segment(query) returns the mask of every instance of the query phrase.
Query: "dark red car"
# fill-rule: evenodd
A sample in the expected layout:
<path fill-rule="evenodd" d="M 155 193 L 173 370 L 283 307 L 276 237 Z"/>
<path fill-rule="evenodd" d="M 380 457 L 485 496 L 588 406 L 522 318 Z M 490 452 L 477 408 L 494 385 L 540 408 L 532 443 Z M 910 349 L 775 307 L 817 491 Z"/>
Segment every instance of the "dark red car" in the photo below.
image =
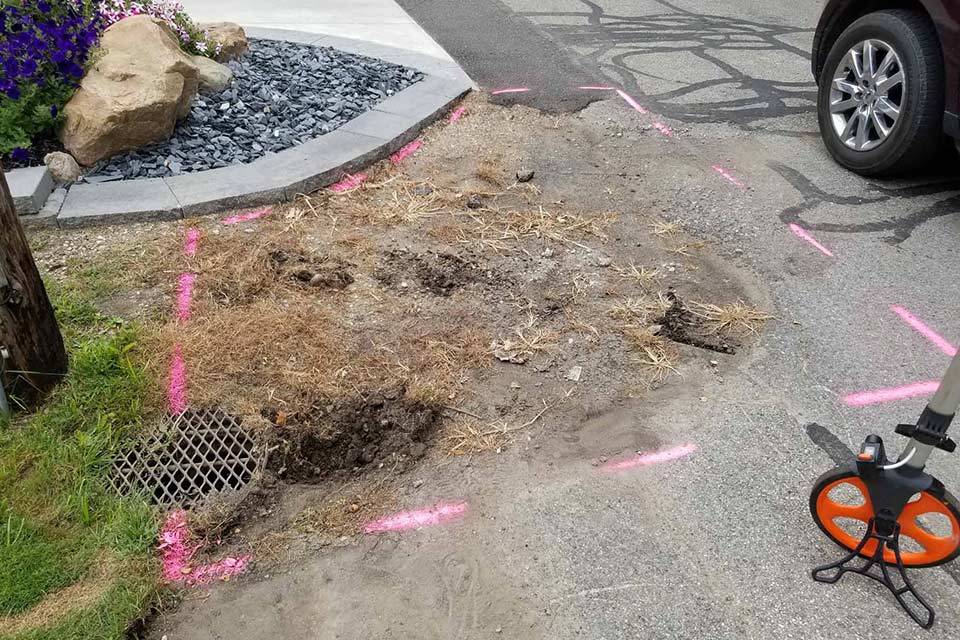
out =
<path fill-rule="evenodd" d="M 818 120 L 823 139 L 832 156 L 843 166 L 860 174 L 873 176 L 905 173 L 918 169 L 936 157 L 946 137 L 960 138 L 960 0 L 828 0 L 816 29 L 812 53 L 812 70 L 818 84 Z"/>

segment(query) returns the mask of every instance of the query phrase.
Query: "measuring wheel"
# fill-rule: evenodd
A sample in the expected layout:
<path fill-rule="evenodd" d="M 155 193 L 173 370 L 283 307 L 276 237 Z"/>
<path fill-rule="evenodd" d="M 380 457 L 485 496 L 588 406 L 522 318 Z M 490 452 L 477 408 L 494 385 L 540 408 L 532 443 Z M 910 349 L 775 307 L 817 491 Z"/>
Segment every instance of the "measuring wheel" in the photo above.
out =
<path fill-rule="evenodd" d="M 904 567 L 917 568 L 936 566 L 952 561 L 960 554 L 960 503 L 946 490 L 939 497 L 929 489 L 913 495 L 897 519 L 900 526 L 901 556 Z M 823 474 L 814 485 L 810 498 L 810 510 L 816 524 L 834 542 L 849 551 L 856 549 L 871 519 L 875 517 L 866 485 L 861 478 L 848 467 L 838 467 Z M 869 560 L 876 553 L 877 540 L 869 540 L 858 555 Z M 897 561 L 892 549 L 884 549 L 884 561 L 893 564 Z"/>

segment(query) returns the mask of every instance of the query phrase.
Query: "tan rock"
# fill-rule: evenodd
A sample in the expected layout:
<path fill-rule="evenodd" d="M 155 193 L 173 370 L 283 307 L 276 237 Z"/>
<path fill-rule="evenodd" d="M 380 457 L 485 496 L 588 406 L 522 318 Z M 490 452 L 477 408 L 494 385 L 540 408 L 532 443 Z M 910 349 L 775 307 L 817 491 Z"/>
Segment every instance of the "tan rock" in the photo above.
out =
<path fill-rule="evenodd" d="M 44 156 L 43 160 L 48 169 L 55 180 L 62 183 L 71 183 L 77 181 L 81 176 L 81 170 L 75 159 L 69 154 L 62 152 L 52 152 Z"/>
<path fill-rule="evenodd" d="M 223 90 L 229 85 L 233 78 L 233 72 L 229 67 L 204 56 L 192 56 L 192 61 L 198 70 L 199 89 L 203 91 L 215 93 Z"/>
<path fill-rule="evenodd" d="M 199 25 L 213 44 L 220 44 L 220 53 L 215 57 L 217 61 L 223 62 L 238 58 L 248 50 L 248 41 L 244 30 L 239 24 L 228 22 L 218 22 L 216 23 L 204 23 Z"/>
<path fill-rule="evenodd" d="M 198 89 L 198 70 L 190 56 L 181 51 L 177 37 L 164 23 L 148 16 L 141 15 L 128 18 L 114 24 L 105 31 L 100 43 L 101 54 L 97 62 L 84 78 L 79 89 L 64 108 L 65 123 L 60 133 L 60 140 L 81 165 L 89 165 L 120 152 L 163 140 L 171 135 L 177 121 L 188 114 L 191 102 Z"/>

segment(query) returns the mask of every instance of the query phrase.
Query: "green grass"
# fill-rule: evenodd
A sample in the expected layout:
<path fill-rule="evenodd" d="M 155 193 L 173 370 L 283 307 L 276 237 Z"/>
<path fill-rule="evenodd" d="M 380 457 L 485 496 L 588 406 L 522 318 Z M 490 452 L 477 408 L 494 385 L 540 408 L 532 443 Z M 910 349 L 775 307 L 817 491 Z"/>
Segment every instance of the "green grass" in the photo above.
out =
<path fill-rule="evenodd" d="M 147 378 L 133 356 L 139 330 L 101 315 L 89 300 L 104 291 L 47 283 L 70 356 L 70 373 L 39 410 L 29 415 L 21 415 L 0 426 L 0 616 L 26 612 L 50 594 L 81 579 L 107 555 L 116 561 L 118 569 L 111 577 L 107 595 L 87 610 L 68 612 L 63 619 L 45 621 L 40 627 L 14 635 L 16 640 L 89 638 L 120 639 L 130 622 L 141 616 L 155 593 L 156 577 L 151 550 L 156 538 L 156 519 L 148 504 L 137 499 L 121 499 L 107 489 L 105 475 L 118 446 L 142 425 Z"/>

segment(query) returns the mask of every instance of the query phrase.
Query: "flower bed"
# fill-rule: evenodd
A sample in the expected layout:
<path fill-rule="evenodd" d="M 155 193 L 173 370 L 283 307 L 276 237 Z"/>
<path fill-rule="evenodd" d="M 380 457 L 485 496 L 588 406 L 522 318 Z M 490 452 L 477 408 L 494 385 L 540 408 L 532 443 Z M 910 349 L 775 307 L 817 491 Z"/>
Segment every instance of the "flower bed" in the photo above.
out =
<path fill-rule="evenodd" d="M 84 74 L 85 67 L 90 61 L 103 30 L 115 22 L 132 15 L 149 14 L 166 22 L 177 34 L 184 49 L 191 54 L 216 55 L 217 51 L 204 34 L 189 18 L 179 3 L 168 0 L 44 0 L 0 0 L 0 158 L 6 167 L 38 164 L 44 153 L 55 148 L 54 133 L 60 120 L 62 108 L 72 96 Z"/>

